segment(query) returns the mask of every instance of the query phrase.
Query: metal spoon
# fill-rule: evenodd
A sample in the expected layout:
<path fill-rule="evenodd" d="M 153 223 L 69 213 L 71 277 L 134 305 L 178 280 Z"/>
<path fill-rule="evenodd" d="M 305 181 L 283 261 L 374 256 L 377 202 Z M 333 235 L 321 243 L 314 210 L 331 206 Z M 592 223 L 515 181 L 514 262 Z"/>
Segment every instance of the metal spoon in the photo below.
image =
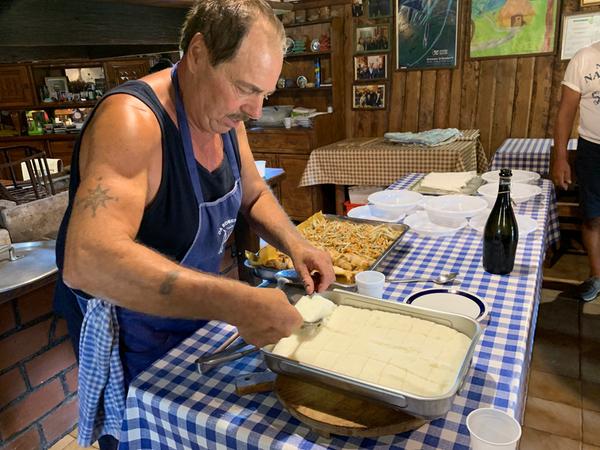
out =
<path fill-rule="evenodd" d="M 400 279 L 390 278 L 386 279 L 386 282 L 395 283 L 400 283 L 423 282 L 431 282 L 442 285 L 452 282 L 458 275 L 458 273 L 452 272 L 450 273 L 445 273 L 441 274 L 436 278 L 412 278 Z"/>

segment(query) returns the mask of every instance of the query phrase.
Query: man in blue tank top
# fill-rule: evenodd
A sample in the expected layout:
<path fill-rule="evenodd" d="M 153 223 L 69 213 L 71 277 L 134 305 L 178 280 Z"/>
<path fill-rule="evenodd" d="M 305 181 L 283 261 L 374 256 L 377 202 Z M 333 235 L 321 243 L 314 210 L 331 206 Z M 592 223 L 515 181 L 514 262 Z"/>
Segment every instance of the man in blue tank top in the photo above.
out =
<path fill-rule="evenodd" d="M 285 36 L 282 26 L 265 0 L 199 0 L 191 10 L 182 31 L 181 46 L 185 56 L 173 70 L 163 70 L 109 92 L 88 119 L 74 153 L 70 202 L 59 235 L 56 254 L 60 272 L 56 298 L 57 309 L 67 316 L 72 337 L 79 346 L 80 444 L 86 446 L 100 438 L 101 448 L 116 448 L 126 392 L 131 379 L 209 320 L 216 319 L 235 325 L 246 342 L 259 346 L 278 341 L 300 327 L 303 319 L 279 289 L 258 289 L 217 275 L 225 242 L 231 233 L 239 210 L 255 231 L 267 241 L 290 255 L 309 292 L 325 290 L 335 278 L 329 254 L 310 245 L 294 227 L 256 170 L 242 121 L 260 117 L 264 97 L 274 90 L 282 65 Z M 316 287 L 310 274 L 314 269 L 322 274 Z"/>

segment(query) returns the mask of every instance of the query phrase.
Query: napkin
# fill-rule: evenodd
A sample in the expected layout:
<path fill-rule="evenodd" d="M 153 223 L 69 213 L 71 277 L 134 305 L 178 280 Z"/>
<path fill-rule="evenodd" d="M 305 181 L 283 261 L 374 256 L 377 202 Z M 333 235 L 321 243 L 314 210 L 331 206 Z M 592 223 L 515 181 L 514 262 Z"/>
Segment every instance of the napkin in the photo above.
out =
<path fill-rule="evenodd" d="M 434 129 L 415 133 L 409 132 L 388 132 L 384 134 L 384 138 L 386 141 L 400 144 L 411 145 L 436 146 L 447 144 L 455 141 L 461 137 L 462 135 L 461 131 L 455 128 L 448 128 L 446 129 Z"/>
<path fill-rule="evenodd" d="M 476 176 L 476 171 L 470 171 L 466 172 L 453 172 L 439 173 L 433 172 L 426 175 L 421 182 L 421 187 L 424 188 L 454 192 L 461 192 L 461 189 L 471 180 Z"/>

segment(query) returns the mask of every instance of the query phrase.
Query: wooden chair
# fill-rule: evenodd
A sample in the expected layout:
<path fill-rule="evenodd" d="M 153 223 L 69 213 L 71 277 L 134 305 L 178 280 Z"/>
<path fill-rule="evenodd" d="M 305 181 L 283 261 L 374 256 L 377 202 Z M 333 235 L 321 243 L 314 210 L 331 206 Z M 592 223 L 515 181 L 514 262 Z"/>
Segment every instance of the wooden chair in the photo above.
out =
<path fill-rule="evenodd" d="M 0 183 L 0 198 L 9 200 L 19 203 L 26 203 L 30 201 L 56 194 L 45 153 L 35 148 L 24 145 L 22 146 L 16 146 L 0 147 L 0 176 L 4 181 Z M 24 180 L 22 172 L 22 164 L 23 162 L 30 180 Z"/>

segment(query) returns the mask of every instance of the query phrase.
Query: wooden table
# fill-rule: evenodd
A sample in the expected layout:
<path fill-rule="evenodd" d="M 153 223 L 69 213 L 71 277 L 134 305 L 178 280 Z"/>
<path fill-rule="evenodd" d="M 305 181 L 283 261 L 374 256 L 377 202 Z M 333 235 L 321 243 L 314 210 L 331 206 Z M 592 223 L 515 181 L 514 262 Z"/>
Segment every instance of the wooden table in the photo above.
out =
<path fill-rule="evenodd" d="M 345 197 L 345 187 L 349 185 L 375 185 L 388 186 L 399 178 L 410 173 L 477 171 L 482 172 L 487 170 L 488 162 L 484 151 L 479 142 L 479 130 L 464 130 L 462 138 L 449 144 L 432 147 L 412 145 L 400 145 L 387 142 L 382 138 L 360 138 L 348 139 L 315 149 L 311 154 L 299 186 L 308 186 L 322 184 L 336 184 L 336 214 L 342 214 Z"/>

